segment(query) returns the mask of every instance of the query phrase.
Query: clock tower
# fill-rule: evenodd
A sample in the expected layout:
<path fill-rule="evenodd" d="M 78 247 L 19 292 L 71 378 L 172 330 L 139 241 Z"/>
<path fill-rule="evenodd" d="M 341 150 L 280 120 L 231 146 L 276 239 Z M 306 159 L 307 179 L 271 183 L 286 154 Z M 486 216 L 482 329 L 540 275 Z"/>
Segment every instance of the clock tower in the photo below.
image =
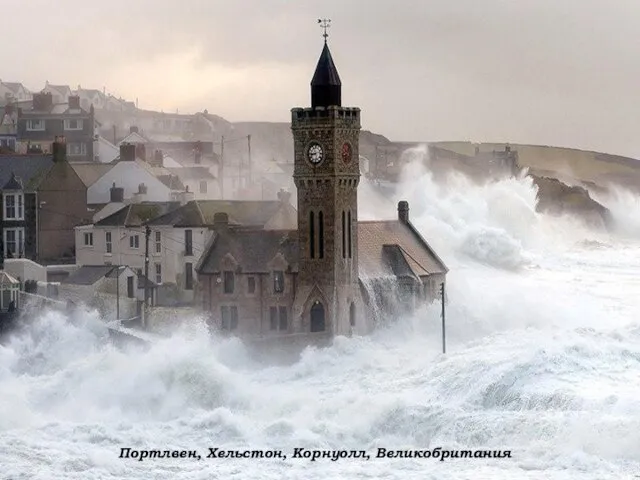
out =
<path fill-rule="evenodd" d="M 359 156 L 360 108 L 342 107 L 341 81 L 326 40 L 325 28 L 325 42 L 311 82 L 311 108 L 293 108 L 291 126 L 294 139 L 295 160 L 293 177 L 297 190 L 299 259 L 298 288 L 296 294 L 297 312 L 300 316 L 300 330 L 308 332 L 326 332 L 336 335 L 344 335 L 357 330 L 357 317 L 361 308 L 358 273 L 358 227 L 357 189 L 360 175 Z"/>

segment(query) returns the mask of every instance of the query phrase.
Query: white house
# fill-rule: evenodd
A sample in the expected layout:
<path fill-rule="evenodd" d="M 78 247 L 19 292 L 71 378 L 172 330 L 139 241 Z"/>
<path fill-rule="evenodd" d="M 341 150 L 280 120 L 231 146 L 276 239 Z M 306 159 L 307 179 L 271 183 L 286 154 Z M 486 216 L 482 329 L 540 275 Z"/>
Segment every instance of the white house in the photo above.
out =
<path fill-rule="evenodd" d="M 285 229 L 296 228 L 297 214 L 286 194 L 280 200 L 267 202 L 255 201 L 227 201 L 215 200 L 191 201 L 183 205 L 171 202 L 131 204 L 91 225 L 76 227 L 76 261 L 78 265 L 127 265 L 140 275 L 144 273 L 145 223 L 150 226 L 149 247 L 149 280 L 158 285 L 157 302 L 162 305 L 172 305 L 191 302 L 195 299 L 196 284 L 195 267 L 213 234 L 214 217 L 218 213 L 226 213 L 231 224 L 259 227 L 267 229 Z"/>
<path fill-rule="evenodd" d="M 185 166 L 181 168 L 166 168 L 170 173 L 177 176 L 185 187 L 190 191 L 194 193 L 195 199 L 199 200 L 212 199 L 221 199 L 219 184 L 217 179 L 211 172 L 210 167 L 202 165 L 195 165 L 193 166 Z"/>
<path fill-rule="evenodd" d="M 46 81 L 46 84 L 42 91 L 44 93 L 51 93 L 53 100 L 53 104 L 61 104 L 68 103 L 69 97 L 72 93 L 71 88 L 67 85 L 54 85 Z"/>
<path fill-rule="evenodd" d="M 4 82 L 0 81 L 0 104 L 4 104 L 8 102 L 22 102 L 27 101 L 32 99 L 32 94 L 22 83 L 16 82 Z"/>
<path fill-rule="evenodd" d="M 105 204 L 111 202 L 111 195 L 110 190 L 114 184 L 123 189 L 123 200 L 159 202 L 171 200 L 171 189 L 164 183 L 150 172 L 142 160 L 137 159 L 132 161 L 120 160 L 114 166 L 87 189 L 87 203 L 91 205 L 98 204 Z M 144 188 L 140 188 L 141 184 Z"/>

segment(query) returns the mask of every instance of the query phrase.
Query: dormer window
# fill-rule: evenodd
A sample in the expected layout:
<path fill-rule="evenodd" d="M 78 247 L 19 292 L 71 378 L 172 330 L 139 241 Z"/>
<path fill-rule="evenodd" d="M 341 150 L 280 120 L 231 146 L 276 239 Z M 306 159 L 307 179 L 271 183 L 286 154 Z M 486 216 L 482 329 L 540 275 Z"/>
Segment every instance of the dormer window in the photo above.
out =
<path fill-rule="evenodd" d="M 16 221 L 20 220 L 24 220 L 24 198 L 22 193 L 14 192 L 16 193 L 6 193 L 3 195 L 4 199 L 4 209 L 3 216 L 4 220 L 12 220 Z"/>
<path fill-rule="evenodd" d="M 284 272 L 282 271 L 274 271 L 273 275 L 274 289 L 274 293 L 280 293 L 284 292 Z"/>

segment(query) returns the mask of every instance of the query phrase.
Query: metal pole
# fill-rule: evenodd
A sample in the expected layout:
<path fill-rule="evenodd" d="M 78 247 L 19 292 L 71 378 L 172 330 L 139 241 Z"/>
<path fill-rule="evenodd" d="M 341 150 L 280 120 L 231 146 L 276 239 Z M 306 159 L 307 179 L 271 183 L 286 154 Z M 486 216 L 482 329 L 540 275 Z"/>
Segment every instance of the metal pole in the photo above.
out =
<path fill-rule="evenodd" d="M 220 185 L 221 199 L 225 200 L 224 199 L 224 136 L 222 136 L 221 139 L 221 144 L 220 165 L 219 169 Z"/>
<path fill-rule="evenodd" d="M 116 308 L 117 310 L 116 315 L 116 319 L 118 322 L 120 315 L 119 290 L 119 280 L 120 272 L 120 268 L 119 264 L 117 268 L 116 281 L 116 291 L 117 289 L 116 296 Z"/>
<path fill-rule="evenodd" d="M 249 186 L 251 186 L 252 180 L 252 167 L 251 146 L 251 136 L 249 133 L 248 138 L 248 166 L 249 170 L 248 175 L 248 180 Z"/>
<path fill-rule="evenodd" d="M 149 242 L 151 231 L 150 227 L 147 225 L 145 228 L 145 257 L 144 270 L 145 274 L 144 301 L 144 322 L 143 327 L 146 327 L 148 307 L 149 291 Z"/>
<path fill-rule="evenodd" d="M 442 283 L 441 284 L 441 292 L 442 314 L 442 342 L 443 354 L 446 354 L 446 345 L 445 322 L 445 286 L 444 282 Z"/>

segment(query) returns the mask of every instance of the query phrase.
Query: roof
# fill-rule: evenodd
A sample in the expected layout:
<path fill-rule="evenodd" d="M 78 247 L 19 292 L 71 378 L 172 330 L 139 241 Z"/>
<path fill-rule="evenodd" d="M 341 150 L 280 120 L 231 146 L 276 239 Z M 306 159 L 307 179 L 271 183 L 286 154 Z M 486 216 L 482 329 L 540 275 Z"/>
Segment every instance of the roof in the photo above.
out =
<path fill-rule="evenodd" d="M 148 287 L 153 289 L 158 287 L 158 284 L 150 280 L 146 277 L 143 275 L 138 275 L 137 280 L 137 288 L 140 289 L 146 288 L 147 284 L 149 286 Z"/>
<path fill-rule="evenodd" d="M 20 178 L 25 190 L 35 190 L 42 179 L 55 163 L 51 154 L 44 155 L 0 155 L 0 186 L 6 185 L 13 176 Z"/>
<path fill-rule="evenodd" d="M 215 179 L 215 176 L 211 173 L 209 168 L 205 166 L 186 166 L 179 168 L 167 168 L 172 174 L 177 175 L 180 179 L 185 180 L 200 180 Z"/>
<path fill-rule="evenodd" d="M 267 224 L 282 207 L 282 201 L 247 201 L 203 200 L 193 200 L 181 207 L 151 221 L 149 225 L 171 225 L 175 227 L 187 227 L 213 225 L 215 213 L 227 213 L 230 225 L 261 226 Z"/>
<path fill-rule="evenodd" d="M 398 275 L 402 276 L 412 274 L 416 276 L 422 276 L 437 273 L 447 273 L 447 268 L 442 261 L 428 244 L 419 234 L 411 224 L 405 224 L 397 220 L 390 221 L 374 221 L 358 222 L 358 258 L 360 275 L 377 277 L 391 275 Z"/>
<path fill-rule="evenodd" d="M 184 191 L 186 188 L 178 176 L 174 175 L 157 175 L 158 180 L 159 180 L 166 186 L 171 190 Z"/>
<path fill-rule="evenodd" d="M 297 270 L 298 254 L 297 230 L 273 230 L 269 231 L 258 229 L 237 228 L 232 227 L 225 231 L 217 232 L 214 236 L 209 248 L 204 255 L 202 260 L 197 267 L 198 273 L 209 274 L 217 273 L 223 270 L 223 258 L 230 253 L 245 273 L 258 273 L 271 271 L 268 263 L 281 253 L 294 272 Z"/>
<path fill-rule="evenodd" d="M 22 190 L 25 188 L 24 187 L 20 178 L 15 176 L 16 175 L 12 172 L 11 178 L 9 180 L 5 185 L 0 188 L 2 190 Z"/>
<path fill-rule="evenodd" d="M 2 84 L 15 93 L 18 93 L 21 88 L 27 91 L 29 90 L 21 83 L 19 82 L 2 82 Z"/>
<path fill-rule="evenodd" d="M 341 86 L 341 81 L 336 67 L 334 63 L 327 43 L 325 42 L 324 46 L 317 64 L 315 72 L 311 82 L 311 86 Z"/>
<path fill-rule="evenodd" d="M 90 186 L 114 167 L 114 164 L 108 163 L 82 162 L 72 162 L 70 164 L 78 176 L 86 187 Z"/>
<path fill-rule="evenodd" d="M 116 266 L 108 265 L 83 265 L 65 279 L 61 282 L 65 284 L 82 285 L 89 286 L 94 284 L 109 274 L 113 270 L 117 268 Z"/>
<path fill-rule="evenodd" d="M 131 204 L 104 218 L 95 223 L 95 226 L 115 226 L 138 227 L 143 225 L 150 220 L 163 215 L 181 206 L 179 202 L 140 202 L 142 203 Z"/>
<path fill-rule="evenodd" d="M 0 288 L 3 288 L 9 286 L 15 286 L 20 284 L 20 281 L 18 280 L 8 273 L 4 271 L 0 271 Z"/>

